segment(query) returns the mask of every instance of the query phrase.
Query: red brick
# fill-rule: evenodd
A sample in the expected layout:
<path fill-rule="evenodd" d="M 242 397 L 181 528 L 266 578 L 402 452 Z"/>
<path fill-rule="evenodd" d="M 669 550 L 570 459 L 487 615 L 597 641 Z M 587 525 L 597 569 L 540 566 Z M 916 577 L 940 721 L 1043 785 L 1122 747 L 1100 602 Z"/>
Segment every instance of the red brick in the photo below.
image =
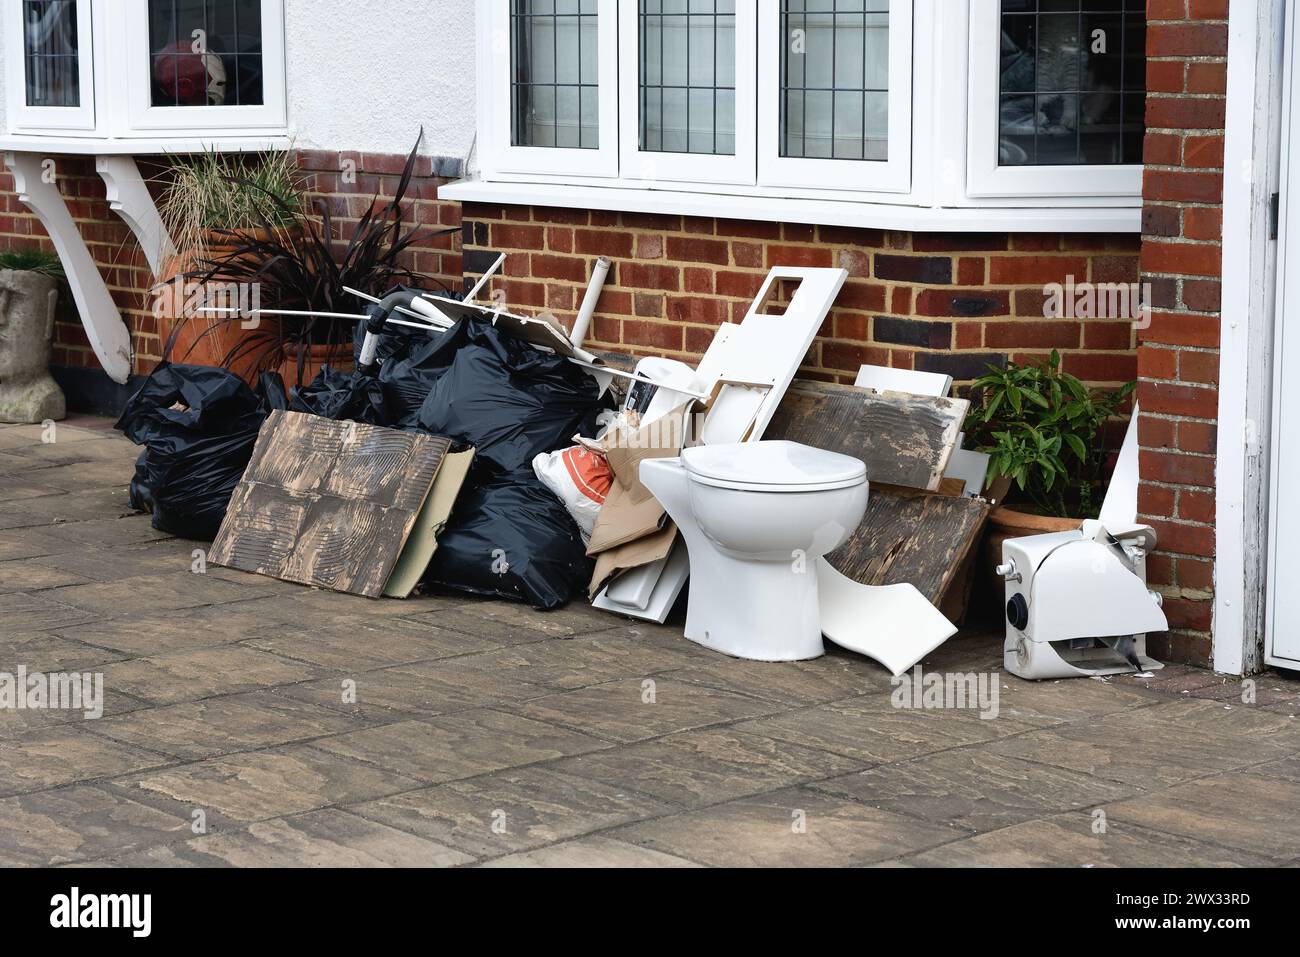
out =
<path fill-rule="evenodd" d="M 1145 412 L 1213 419 L 1217 416 L 1218 402 L 1218 391 L 1212 388 L 1160 382 L 1144 382 L 1139 385 L 1139 400 Z"/>
<path fill-rule="evenodd" d="M 1149 21 L 1168 20 L 1186 20 L 1186 0 L 1147 0 L 1147 17 Z"/>
<path fill-rule="evenodd" d="M 1144 484 L 1139 488 L 1138 501 L 1138 512 L 1143 515 L 1170 518 L 1174 517 L 1175 495 L 1173 489 L 1166 487 Z"/>
<path fill-rule="evenodd" d="M 764 253 L 763 246 L 759 244 L 732 242 L 731 247 L 732 257 L 736 266 L 751 268 L 762 268 L 764 261 Z"/>
<path fill-rule="evenodd" d="M 833 342 L 827 342 L 822 344 L 822 362 L 825 368 L 855 371 L 863 365 L 889 365 L 889 350 L 881 348 Z"/>
<path fill-rule="evenodd" d="M 1219 354 L 1215 352 L 1202 352 L 1182 351 L 1179 357 L 1179 368 L 1178 377 L 1181 381 L 1191 383 L 1217 384 L 1219 372 Z"/>
<path fill-rule="evenodd" d="M 658 322 L 650 322 L 634 320 L 623 321 L 623 331 L 624 343 L 648 347 L 660 350 L 681 352 L 684 345 L 683 326 Z"/>
<path fill-rule="evenodd" d="M 1027 321 L 993 322 L 987 323 L 985 329 L 985 345 L 992 349 L 1025 348 L 1077 348 L 1080 342 L 1081 328 L 1080 323 L 1055 320 L 1038 322 Z"/>
<path fill-rule="evenodd" d="M 631 233 L 608 230 L 576 229 L 574 235 L 574 248 L 577 253 L 593 256 L 602 256 L 617 259 L 626 259 L 632 257 L 634 237 Z"/>
<path fill-rule="evenodd" d="M 1188 280 L 1183 281 L 1182 290 L 1182 302 L 1188 309 L 1204 312 L 1218 312 L 1221 304 L 1221 286 L 1218 281 L 1208 280 Z"/>
<path fill-rule="evenodd" d="M 1198 57 L 1225 56 L 1227 52 L 1227 24 L 1189 23 L 1151 23 L 1147 31 L 1147 56 L 1152 57 Z"/>
<path fill-rule="evenodd" d="M 1147 169 L 1144 175 L 1144 198 L 1149 201 L 1208 203 L 1217 203 L 1222 201 L 1222 177 L 1216 173 L 1190 172 L 1177 170 Z"/>
<path fill-rule="evenodd" d="M 1144 378 L 1162 380 L 1173 380 L 1177 378 L 1178 353 L 1174 350 L 1147 347 L 1138 351 L 1138 374 Z"/>
<path fill-rule="evenodd" d="M 1047 256 L 1010 257 L 995 257 L 990 260 L 990 282 L 994 284 L 1026 285 L 1031 284 L 1065 283 L 1070 277 L 1082 282 L 1087 276 L 1087 260 L 1079 257 Z"/>
<path fill-rule="evenodd" d="M 681 274 L 678 267 L 632 262 L 617 263 L 617 284 L 624 287 L 676 291 L 680 289 Z"/>
<path fill-rule="evenodd" d="M 572 229 L 561 227 L 548 227 L 547 232 L 547 245 L 549 250 L 562 253 L 569 253 L 573 252 L 574 237 Z"/>
<path fill-rule="evenodd" d="M 841 313 L 834 316 L 834 334 L 836 338 L 841 339 L 861 341 L 869 341 L 871 337 L 871 317 L 856 313 L 846 314 Z"/>
<path fill-rule="evenodd" d="M 1183 421 L 1178 424 L 1177 437 L 1177 448 L 1185 452 L 1203 454 L 1214 454 L 1217 449 L 1217 424 Z"/>
<path fill-rule="evenodd" d="M 1176 166 L 1181 163 L 1182 145 L 1182 138 L 1176 135 L 1161 133 L 1147 133 L 1144 143 L 1144 162 L 1151 166 Z"/>
<path fill-rule="evenodd" d="M 983 347 L 983 323 L 968 322 L 956 324 L 954 346 L 958 349 L 974 349 Z"/>
<path fill-rule="evenodd" d="M 977 258 L 960 258 L 958 262 L 958 284 L 966 286 L 980 285 L 985 282 L 986 270 L 986 260 Z"/>
<path fill-rule="evenodd" d="M 1147 99 L 1146 122 L 1148 129 L 1205 130 L 1218 130 L 1224 128 L 1225 102 L 1223 98 L 1151 96 Z"/>
<path fill-rule="evenodd" d="M 1144 414 L 1139 421 L 1138 434 L 1140 446 L 1144 448 L 1161 449 L 1170 449 L 1176 447 L 1176 421 L 1168 419 L 1160 419 Z"/>
<path fill-rule="evenodd" d="M 637 235 L 636 240 L 636 258 L 641 260 L 660 259 L 664 256 L 664 241 L 662 236 L 652 234 L 650 235 Z"/>
<path fill-rule="evenodd" d="M 1140 454 L 1140 473 L 1146 480 L 1174 484 L 1213 487 L 1215 472 L 1214 458 L 1207 456 L 1175 453 L 1163 451 L 1143 450 Z"/>
<path fill-rule="evenodd" d="M 1142 230 L 1145 235 L 1154 236 L 1176 237 L 1181 235 L 1181 211 L 1178 207 L 1170 206 L 1153 205 L 1149 204 L 1143 208 L 1142 223 Z"/>
<path fill-rule="evenodd" d="M 871 274 L 871 253 L 854 249 L 844 249 L 839 251 L 838 258 L 838 265 L 847 271 L 851 277 L 862 278 L 869 278 Z M 739 258 L 736 265 L 741 265 Z M 744 265 L 753 265 L 748 262 Z"/>
<path fill-rule="evenodd" d="M 843 288 L 837 302 L 840 307 L 870 311 L 880 311 L 885 309 L 885 286 L 858 281 L 849 280 Z M 721 282 L 721 274 L 718 281 Z"/>
<path fill-rule="evenodd" d="M 688 268 L 683 268 L 683 287 L 685 292 L 710 294 L 714 293 L 714 272 L 706 268 Z"/>
<path fill-rule="evenodd" d="M 767 248 L 767 264 L 769 269 L 778 266 L 808 267 L 815 268 L 828 268 L 834 265 L 832 250 L 824 247 L 778 246 L 774 245 Z"/>
<path fill-rule="evenodd" d="M 665 296 L 647 293 L 636 293 L 633 297 L 634 304 L 633 308 L 634 314 L 640 317 L 655 318 L 663 318 L 664 312 Z"/>
<path fill-rule="evenodd" d="M 1190 136 L 1185 139 L 1184 148 L 1184 165 L 1190 168 L 1199 168 L 1222 169 L 1224 160 L 1224 138 L 1221 134 L 1212 136 Z"/>
<path fill-rule="evenodd" d="M 1132 348 L 1133 335 L 1132 326 L 1129 322 L 1111 322 L 1091 321 L 1084 324 L 1084 335 L 1083 346 L 1087 349 L 1110 350 L 1124 350 Z"/>
<path fill-rule="evenodd" d="M 1142 341 L 1176 345 L 1190 345 L 1210 348 L 1219 346 L 1219 318 L 1215 316 L 1201 316 L 1186 314 L 1157 312 L 1152 315 L 1151 327 L 1139 331 L 1139 336 Z"/>
<path fill-rule="evenodd" d="M 1008 250 L 1008 238 L 1007 234 L 968 232 L 970 233 L 916 233 L 912 239 L 912 249 L 917 252 L 956 252 L 979 251 L 997 252 Z"/>
<path fill-rule="evenodd" d="M 666 247 L 667 259 L 695 263 L 711 263 L 717 265 L 729 265 L 730 257 L 728 244 L 724 241 L 677 237 L 668 237 Z"/>
<path fill-rule="evenodd" d="M 716 277 L 716 287 L 718 295 L 748 300 L 752 301 L 757 295 L 765 278 L 762 274 L 750 273 L 717 272 Z"/>
<path fill-rule="evenodd" d="M 1171 629 L 1183 629 L 1195 631 L 1208 631 L 1212 626 L 1214 602 L 1206 600 L 1197 600 L 1178 597 L 1165 599 L 1162 606 Z"/>
<path fill-rule="evenodd" d="M 1214 580 L 1213 563 L 1186 557 L 1179 557 L 1175 563 L 1178 584 L 1182 587 L 1196 589 L 1209 589 L 1213 587 Z"/>
<path fill-rule="evenodd" d="M 1165 61 L 1149 60 L 1147 66 L 1147 87 L 1149 93 L 1164 94 L 1181 94 L 1186 92 L 1186 73 L 1185 64 L 1180 61 Z"/>
<path fill-rule="evenodd" d="M 586 261 L 580 258 L 553 255 L 533 254 L 531 258 L 531 275 L 536 278 L 562 280 L 574 282 L 586 282 L 588 278 Z"/>
<path fill-rule="evenodd" d="M 493 223 L 491 229 L 491 243 L 499 249 L 514 249 L 541 250 L 544 245 L 545 229 L 539 226 L 504 223 Z"/>
<path fill-rule="evenodd" d="M 1196 20 L 1224 20 L 1228 19 L 1229 0 L 1189 0 L 1189 19 Z"/>
<path fill-rule="evenodd" d="M 1141 260 L 1143 272 L 1219 277 L 1221 269 L 1221 248 L 1217 245 L 1188 243 L 1158 242 L 1144 243 Z"/>
<path fill-rule="evenodd" d="M 1226 64 L 1221 62 L 1217 63 L 1203 62 L 1193 62 L 1188 64 L 1187 73 L 1187 93 L 1226 94 Z"/>
<path fill-rule="evenodd" d="M 1180 492 L 1178 498 L 1178 515 L 1182 520 L 1209 524 L 1213 524 L 1215 520 L 1215 495 L 1210 492 L 1201 492 L 1185 489 Z"/>
<path fill-rule="evenodd" d="M 1196 207 L 1189 207 L 1184 212 L 1184 236 L 1189 239 L 1219 241 L 1222 236 L 1222 212 L 1219 208 Z"/>
<path fill-rule="evenodd" d="M 1063 358 L 1063 367 L 1065 371 L 1087 382 L 1125 383 L 1137 379 L 1137 357 L 1131 353 L 1066 353 Z"/>
<path fill-rule="evenodd" d="M 725 300 L 695 296 L 688 297 L 670 297 L 667 301 L 667 319 L 676 322 L 717 325 L 726 321 L 728 316 L 728 305 Z"/>

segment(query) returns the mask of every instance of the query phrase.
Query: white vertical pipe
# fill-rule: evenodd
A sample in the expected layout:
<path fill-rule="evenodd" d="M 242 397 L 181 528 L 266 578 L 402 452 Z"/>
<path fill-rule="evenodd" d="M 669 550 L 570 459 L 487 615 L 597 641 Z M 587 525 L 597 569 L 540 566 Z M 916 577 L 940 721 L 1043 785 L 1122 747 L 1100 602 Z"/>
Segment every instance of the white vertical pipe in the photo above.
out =
<path fill-rule="evenodd" d="M 585 340 L 611 266 L 611 260 L 601 257 L 596 262 L 588 289 L 580 308 L 570 338 L 575 348 L 580 348 Z"/>

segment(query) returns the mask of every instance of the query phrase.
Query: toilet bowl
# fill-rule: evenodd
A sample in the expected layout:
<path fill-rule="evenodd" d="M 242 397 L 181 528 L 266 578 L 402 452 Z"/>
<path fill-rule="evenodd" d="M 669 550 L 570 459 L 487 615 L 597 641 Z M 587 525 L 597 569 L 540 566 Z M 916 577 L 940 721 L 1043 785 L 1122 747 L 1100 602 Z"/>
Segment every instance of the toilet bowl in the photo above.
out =
<path fill-rule="evenodd" d="M 679 458 L 647 460 L 640 465 L 640 479 L 679 527 L 689 554 L 691 579 L 685 637 L 733 657 L 767 661 L 806 660 L 824 655 L 818 600 L 817 560 L 843 543 L 861 523 L 869 496 L 865 464 L 855 458 L 782 441 L 696 447 L 685 450 Z"/>

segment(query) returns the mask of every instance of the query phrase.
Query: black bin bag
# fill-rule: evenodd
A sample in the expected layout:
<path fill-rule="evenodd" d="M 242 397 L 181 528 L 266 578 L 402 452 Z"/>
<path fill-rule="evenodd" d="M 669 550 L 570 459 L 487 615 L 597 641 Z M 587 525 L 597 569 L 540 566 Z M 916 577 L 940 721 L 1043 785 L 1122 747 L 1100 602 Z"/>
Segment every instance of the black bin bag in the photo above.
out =
<path fill-rule="evenodd" d="M 284 384 L 278 373 L 263 373 L 256 392 L 234 373 L 216 367 L 161 364 L 127 403 L 116 427 L 144 450 L 138 460 L 130 491 L 131 507 L 152 513 L 154 528 L 186 539 L 211 540 L 216 536 L 234 490 L 249 463 L 260 428 L 272 410 L 288 408 Z"/>
<path fill-rule="evenodd" d="M 569 447 L 575 434 L 593 435 L 602 405 L 601 390 L 591 375 L 561 357 L 500 333 L 487 321 L 469 318 L 404 359 L 405 369 L 434 379 L 416 415 L 418 429 L 476 449 L 475 467 L 442 534 L 425 581 L 473 593 L 524 601 L 541 610 L 557 609 L 585 591 L 593 569 L 579 530 L 562 502 L 538 480 L 531 466 L 536 455 Z"/>
<path fill-rule="evenodd" d="M 555 610 L 585 591 L 593 570 L 593 562 L 587 558 L 580 532 L 562 502 L 528 470 L 503 473 L 462 491 L 448 526 L 439 534 L 437 549 L 425 575 L 425 582 L 476 594 L 525 602 L 540 610 Z"/>

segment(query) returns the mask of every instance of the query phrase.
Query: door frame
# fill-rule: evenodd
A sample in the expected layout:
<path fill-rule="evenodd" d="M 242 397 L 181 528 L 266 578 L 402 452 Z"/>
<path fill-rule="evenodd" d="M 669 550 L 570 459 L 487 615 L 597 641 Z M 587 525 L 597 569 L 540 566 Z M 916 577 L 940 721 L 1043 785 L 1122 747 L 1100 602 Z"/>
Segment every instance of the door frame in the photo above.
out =
<path fill-rule="evenodd" d="M 1225 132 L 1218 433 L 1216 453 L 1216 524 L 1213 662 L 1216 671 L 1238 675 L 1256 673 L 1265 665 L 1265 624 L 1267 611 L 1269 462 L 1276 261 L 1276 244 L 1271 237 L 1271 201 L 1280 177 L 1280 125 L 1285 19 L 1283 0 L 1234 0 L 1229 15 L 1228 75 Z"/>

